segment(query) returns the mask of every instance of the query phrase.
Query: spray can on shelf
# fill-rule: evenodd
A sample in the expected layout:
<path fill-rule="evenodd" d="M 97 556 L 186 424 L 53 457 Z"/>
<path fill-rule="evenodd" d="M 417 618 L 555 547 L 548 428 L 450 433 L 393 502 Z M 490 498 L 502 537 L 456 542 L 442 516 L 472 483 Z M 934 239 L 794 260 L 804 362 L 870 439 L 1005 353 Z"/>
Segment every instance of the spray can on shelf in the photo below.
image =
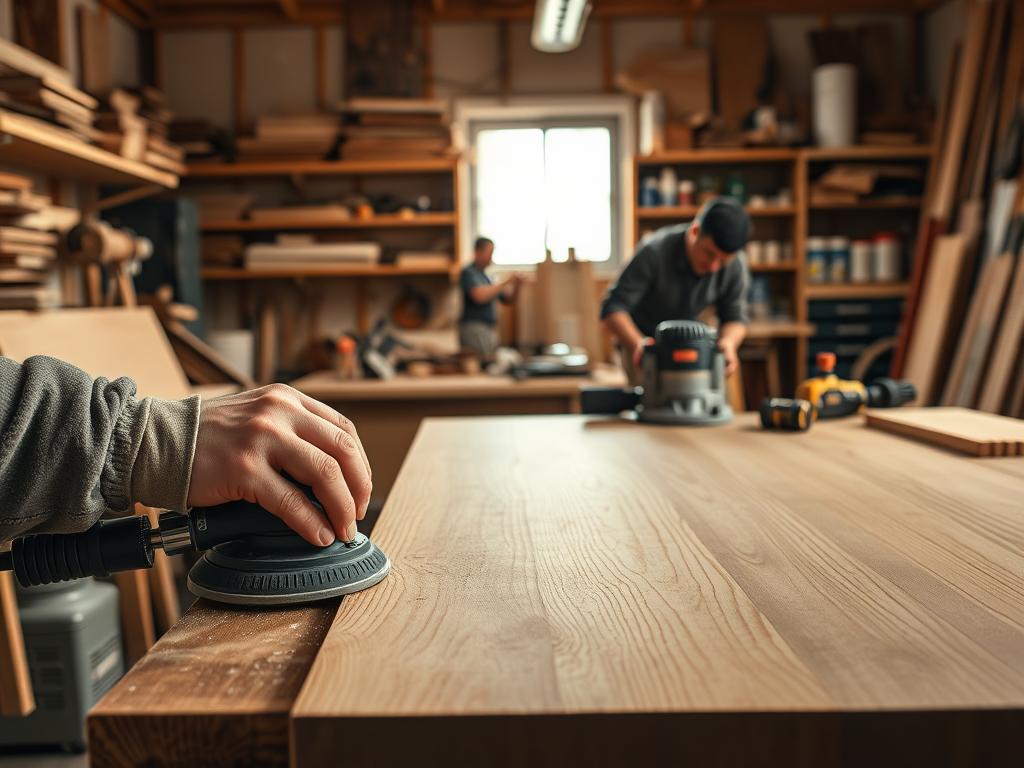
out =
<path fill-rule="evenodd" d="M 675 170 L 670 166 L 662 167 L 659 183 L 659 190 L 661 198 L 661 204 L 667 206 L 673 206 L 677 205 L 678 197 L 678 179 Z"/>
<path fill-rule="evenodd" d="M 848 237 L 839 236 L 828 239 L 828 273 L 827 282 L 836 283 L 843 283 L 847 281 L 850 255 L 850 242 Z"/>
<path fill-rule="evenodd" d="M 818 237 L 812 237 L 807 239 L 807 252 L 806 256 L 807 272 L 807 281 L 810 283 L 823 283 L 826 279 L 828 260 L 826 239 Z"/>

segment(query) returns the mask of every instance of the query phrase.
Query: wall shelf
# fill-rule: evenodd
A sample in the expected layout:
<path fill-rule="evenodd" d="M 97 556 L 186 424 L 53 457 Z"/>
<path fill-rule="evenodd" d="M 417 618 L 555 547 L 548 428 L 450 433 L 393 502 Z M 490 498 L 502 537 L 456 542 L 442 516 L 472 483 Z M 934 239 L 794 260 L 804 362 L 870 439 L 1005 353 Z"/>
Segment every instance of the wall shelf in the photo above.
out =
<path fill-rule="evenodd" d="M 330 219 L 315 216 L 303 217 L 286 216 L 282 217 L 268 217 L 255 220 L 216 220 L 204 222 L 201 226 L 202 232 L 233 232 L 287 230 L 369 229 L 402 228 L 451 227 L 456 223 L 455 214 L 450 212 L 416 214 L 410 217 L 394 214 L 377 215 L 371 218 Z"/>
<path fill-rule="evenodd" d="M 637 212 L 638 219 L 667 219 L 680 218 L 689 219 L 694 217 L 701 210 L 699 206 L 654 206 L 650 207 L 638 207 Z M 761 207 L 747 207 L 746 210 L 751 217 L 782 217 L 795 215 L 796 211 L 795 206 L 765 206 Z"/>
<path fill-rule="evenodd" d="M 702 164 L 700 163 L 715 164 L 771 162 L 790 162 L 796 159 L 798 150 L 786 148 L 714 148 L 663 152 L 649 155 L 637 155 L 636 160 L 639 165 Z"/>
<path fill-rule="evenodd" d="M 862 200 L 854 203 L 842 203 L 838 202 L 824 203 L 816 203 L 812 201 L 809 205 L 810 210 L 853 210 L 866 209 L 870 210 L 889 209 L 919 209 L 922 203 L 922 198 L 918 196 L 905 196 L 897 197 L 893 197 Z"/>
<path fill-rule="evenodd" d="M 167 188 L 177 188 L 179 180 L 177 176 L 144 163 L 133 161 L 86 142 L 57 127 L 31 117 L 0 110 L 0 150 L 0 165 L 37 172 L 51 177 L 89 183 L 117 185 L 156 185 Z"/>
<path fill-rule="evenodd" d="M 907 159 L 930 159 L 933 153 L 933 147 L 929 145 L 883 146 L 858 146 L 828 148 L 818 147 L 807 148 L 800 150 L 800 154 L 808 161 L 872 160 Z"/>
<path fill-rule="evenodd" d="M 806 295 L 808 299 L 871 299 L 902 298 L 908 293 L 909 284 L 901 281 L 900 283 L 828 284 L 807 284 L 806 289 Z"/>
<path fill-rule="evenodd" d="M 230 163 L 226 162 L 193 162 L 187 165 L 187 175 L 189 179 L 287 176 L 300 175 L 351 176 L 390 175 L 415 175 L 425 173 L 451 173 L 456 169 L 457 157 L 432 158 L 401 160 L 349 161 L 306 160 L 300 161 L 247 161 Z"/>
<path fill-rule="evenodd" d="M 771 264 L 766 263 L 752 264 L 748 264 L 749 268 L 752 272 L 788 272 L 798 270 L 799 264 L 795 261 L 779 262 Z"/>
<path fill-rule="evenodd" d="M 440 276 L 452 276 L 454 267 L 427 267 L 401 266 L 390 264 L 349 264 L 347 265 L 328 265 L 321 267 L 255 269 L 220 267 L 206 267 L 201 270 L 201 277 L 206 280 L 236 281 L 299 278 L 310 277 L 335 277 L 339 278 L 356 277 L 398 277 L 435 275 Z"/>

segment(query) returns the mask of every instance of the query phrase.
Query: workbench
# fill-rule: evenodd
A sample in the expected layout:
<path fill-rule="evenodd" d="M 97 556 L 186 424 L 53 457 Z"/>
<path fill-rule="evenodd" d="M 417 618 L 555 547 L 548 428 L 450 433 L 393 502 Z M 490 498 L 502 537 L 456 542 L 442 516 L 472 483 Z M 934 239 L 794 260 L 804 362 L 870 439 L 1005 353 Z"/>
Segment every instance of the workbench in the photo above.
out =
<path fill-rule="evenodd" d="M 332 371 L 318 371 L 291 382 L 292 386 L 310 396 L 332 406 L 355 423 L 373 470 L 373 496 L 379 503 L 387 498 L 423 418 L 433 417 L 562 414 L 580 413 L 580 389 L 589 386 L 626 386 L 626 378 L 619 368 L 602 364 L 589 376 L 551 376 L 530 378 L 520 381 L 509 376 L 469 375 L 441 375 L 419 378 L 402 375 L 386 380 L 343 381 Z"/>
<path fill-rule="evenodd" d="M 95 709 L 89 723 L 94 766 L 280 764 L 299 766 L 396 765 L 1018 765 L 1024 706 L 1024 458 L 973 459 L 864 427 L 859 417 L 817 424 L 807 433 L 765 432 L 746 414 L 725 427 L 672 428 L 577 416 L 428 420 L 423 424 L 373 535 L 394 563 L 390 577 L 370 591 L 313 606 L 263 613 L 197 603 Z"/>

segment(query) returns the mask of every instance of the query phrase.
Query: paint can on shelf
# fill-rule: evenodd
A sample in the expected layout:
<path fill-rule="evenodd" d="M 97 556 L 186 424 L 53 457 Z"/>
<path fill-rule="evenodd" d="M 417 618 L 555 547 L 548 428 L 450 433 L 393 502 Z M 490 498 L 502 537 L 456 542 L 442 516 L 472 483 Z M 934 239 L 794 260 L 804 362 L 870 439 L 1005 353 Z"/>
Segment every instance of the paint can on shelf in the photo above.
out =
<path fill-rule="evenodd" d="M 827 282 L 834 283 L 846 283 L 848 276 L 848 269 L 850 257 L 850 242 L 848 237 L 838 236 L 828 239 L 828 273 Z"/>
<path fill-rule="evenodd" d="M 817 237 L 812 237 L 807 239 L 807 251 L 806 258 L 808 283 L 823 283 L 826 279 L 828 260 L 827 244 L 825 238 Z"/>
<path fill-rule="evenodd" d="M 854 283 L 867 283 L 871 281 L 873 248 L 872 242 L 868 240 L 855 240 L 851 245 L 850 257 L 849 276 L 850 281 Z"/>
<path fill-rule="evenodd" d="M 895 282 L 901 279 L 900 251 L 900 244 L 898 236 L 891 232 L 878 232 L 874 238 L 873 278 L 877 282 Z"/>

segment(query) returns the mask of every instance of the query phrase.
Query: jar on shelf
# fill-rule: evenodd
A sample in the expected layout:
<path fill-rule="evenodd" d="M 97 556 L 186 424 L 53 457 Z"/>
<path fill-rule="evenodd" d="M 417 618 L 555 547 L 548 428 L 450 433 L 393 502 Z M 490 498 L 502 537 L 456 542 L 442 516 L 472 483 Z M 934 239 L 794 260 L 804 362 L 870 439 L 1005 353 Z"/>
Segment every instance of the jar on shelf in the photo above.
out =
<path fill-rule="evenodd" d="M 745 250 L 748 264 L 752 266 L 764 263 L 764 250 L 763 243 L 759 241 L 750 241 L 745 245 Z"/>
<path fill-rule="evenodd" d="M 871 281 L 872 269 L 873 243 L 869 240 L 854 240 L 851 245 L 849 272 L 849 280 L 854 283 L 867 283 Z"/>
<path fill-rule="evenodd" d="M 678 179 L 675 170 L 670 165 L 662 168 L 660 175 L 659 188 L 661 199 L 661 204 L 665 206 L 673 206 L 677 205 L 678 197 Z"/>
<path fill-rule="evenodd" d="M 741 176 L 734 174 L 727 179 L 725 186 L 724 194 L 734 199 L 742 204 L 746 202 L 747 196 L 747 187 L 745 182 Z"/>
<path fill-rule="evenodd" d="M 899 237 L 893 232 L 878 232 L 874 238 L 873 271 L 874 280 L 878 282 L 896 282 L 901 278 L 900 251 L 901 251 Z"/>
<path fill-rule="evenodd" d="M 779 264 L 782 259 L 782 247 L 780 242 L 776 240 L 770 240 L 765 242 L 764 247 L 764 263 L 772 265 Z"/>
<path fill-rule="evenodd" d="M 848 278 L 850 255 L 850 241 L 848 237 L 838 236 L 828 239 L 828 273 L 827 282 L 834 283 L 845 283 Z"/>
<path fill-rule="evenodd" d="M 691 206 L 695 205 L 695 195 L 696 185 L 691 179 L 684 179 L 679 182 L 678 191 L 679 196 L 678 201 L 678 205 L 683 206 Z"/>
<path fill-rule="evenodd" d="M 828 265 L 828 257 L 827 242 L 825 238 L 817 237 L 807 238 L 807 252 L 806 256 L 807 282 L 812 283 L 825 283 Z"/>
<path fill-rule="evenodd" d="M 658 207 L 661 203 L 661 198 L 658 181 L 655 177 L 646 177 L 642 183 L 640 195 L 640 203 L 641 207 Z"/>
<path fill-rule="evenodd" d="M 706 174 L 699 177 L 697 188 L 698 189 L 697 200 L 697 205 L 702 205 L 706 202 L 720 195 L 720 184 L 716 177 Z"/>

